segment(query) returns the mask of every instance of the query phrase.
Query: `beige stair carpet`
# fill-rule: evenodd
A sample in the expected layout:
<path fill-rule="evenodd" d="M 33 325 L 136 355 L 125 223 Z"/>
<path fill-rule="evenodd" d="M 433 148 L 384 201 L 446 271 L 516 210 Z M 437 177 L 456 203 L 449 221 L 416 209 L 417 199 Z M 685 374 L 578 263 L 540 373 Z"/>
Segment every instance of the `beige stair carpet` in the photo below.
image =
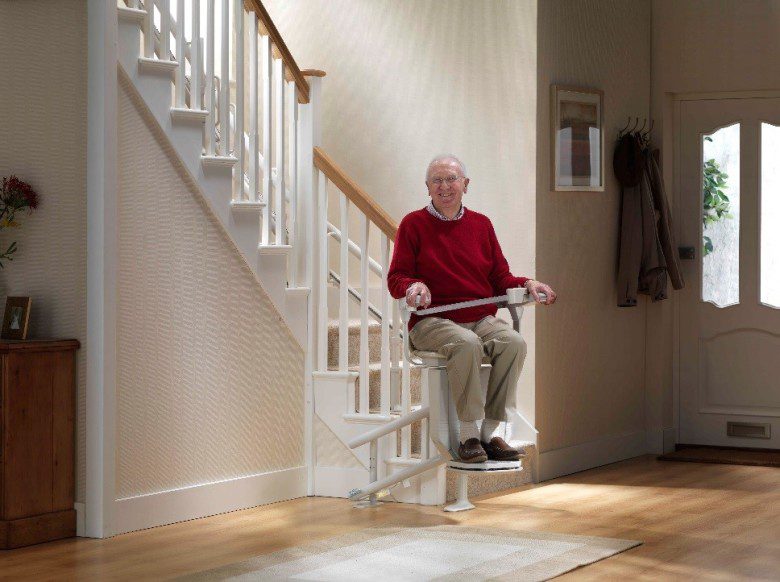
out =
<path fill-rule="evenodd" d="M 446 581 L 509 580 L 542 581 L 640 545 L 641 541 L 535 532 L 477 528 L 453 525 L 425 528 L 371 528 L 253 558 L 184 577 L 178 580 L 208 581 L 232 580 L 384 581 L 416 581 L 431 580 Z"/>

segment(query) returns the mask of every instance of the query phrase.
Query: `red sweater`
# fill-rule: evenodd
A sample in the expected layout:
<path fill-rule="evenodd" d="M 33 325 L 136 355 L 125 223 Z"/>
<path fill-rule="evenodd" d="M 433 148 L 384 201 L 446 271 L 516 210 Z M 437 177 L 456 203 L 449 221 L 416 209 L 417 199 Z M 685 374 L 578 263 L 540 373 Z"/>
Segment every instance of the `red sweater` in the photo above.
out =
<path fill-rule="evenodd" d="M 513 276 L 502 252 L 491 222 L 485 215 L 466 209 L 461 219 L 453 221 L 444 221 L 433 216 L 424 208 L 410 213 L 402 220 L 397 233 L 392 261 L 388 273 L 388 285 L 391 295 L 397 299 L 404 297 L 409 286 L 416 282 L 423 282 L 430 288 L 432 300 L 431 307 L 484 298 L 505 294 L 507 288 L 521 287 L 528 278 Z M 436 315 L 459 323 L 472 322 L 497 312 L 496 304 L 447 311 Z M 410 324 L 410 330 L 420 318 L 413 314 Z"/>

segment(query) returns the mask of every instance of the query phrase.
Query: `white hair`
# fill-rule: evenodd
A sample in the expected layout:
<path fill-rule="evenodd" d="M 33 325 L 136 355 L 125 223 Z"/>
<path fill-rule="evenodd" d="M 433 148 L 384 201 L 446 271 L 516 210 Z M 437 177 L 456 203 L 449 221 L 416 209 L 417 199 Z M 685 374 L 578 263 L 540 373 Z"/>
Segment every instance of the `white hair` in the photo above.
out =
<path fill-rule="evenodd" d="M 460 169 L 461 173 L 463 177 L 467 177 L 467 173 L 466 168 L 462 161 L 454 155 L 450 154 L 441 154 L 443 155 L 438 155 L 431 160 L 427 168 L 426 175 L 426 184 L 430 177 L 431 170 L 433 166 L 442 162 L 451 161 L 456 162 Z"/>

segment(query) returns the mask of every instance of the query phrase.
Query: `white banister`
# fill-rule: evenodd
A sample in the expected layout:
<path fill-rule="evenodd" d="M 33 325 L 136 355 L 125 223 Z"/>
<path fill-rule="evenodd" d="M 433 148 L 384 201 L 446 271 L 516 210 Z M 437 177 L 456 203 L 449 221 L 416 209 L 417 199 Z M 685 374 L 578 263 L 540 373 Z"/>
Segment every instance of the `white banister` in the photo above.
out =
<path fill-rule="evenodd" d="M 369 233 L 370 223 L 366 215 L 361 212 L 361 241 L 360 246 L 363 251 L 360 264 L 361 293 L 363 298 L 360 305 L 360 414 L 369 414 L 369 354 L 368 331 L 368 300 L 369 296 L 368 279 L 368 263 Z"/>
<path fill-rule="evenodd" d="M 271 102 L 271 92 L 272 54 L 269 37 L 265 34 L 261 39 L 261 49 L 263 92 L 262 116 L 263 120 L 263 138 L 262 189 L 265 205 L 263 211 L 262 244 L 266 246 L 270 244 L 271 218 L 272 211 L 271 182 L 271 125 L 272 121 Z"/>
<path fill-rule="evenodd" d="M 185 0 L 176 0 L 177 8 L 175 28 L 176 54 L 176 60 L 179 65 L 176 70 L 175 95 L 175 103 L 177 108 L 183 108 L 185 104 L 185 95 L 186 91 L 185 86 L 186 69 L 185 60 L 185 40 L 184 25 L 185 19 L 184 15 L 185 9 Z"/>
<path fill-rule="evenodd" d="M 190 67 L 191 74 L 190 89 L 190 107 L 194 110 L 201 110 L 201 82 L 202 60 L 202 42 L 200 28 L 201 13 L 200 6 L 200 0 L 192 0 L 192 25 Z"/>
<path fill-rule="evenodd" d="M 234 154 L 238 161 L 234 167 L 235 185 L 234 190 L 234 199 L 243 200 L 243 190 L 245 163 L 244 130 L 244 13 L 243 0 L 234 0 L 235 46 L 235 77 L 236 83 L 235 106 L 235 133 L 233 138 Z"/>
<path fill-rule="evenodd" d="M 285 109 L 284 89 L 285 77 L 285 67 L 282 59 L 275 59 L 273 65 L 274 88 L 276 96 L 274 116 L 275 142 L 274 162 L 277 170 L 274 191 L 275 202 L 274 206 L 276 227 L 275 232 L 275 245 L 286 245 L 286 212 L 285 189 L 285 174 L 284 170 L 285 156 L 285 133 L 284 129 Z"/>
<path fill-rule="evenodd" d="M 160 25 L 161 45 L 159 58 L 162 60 L 170 60 L 171 56 L 170 49 L 170 0 L 161 0 L 160 7 Z"/>
<path fill-rule="evenodd" d="M 327 240 L 327 214 L 328 210 L 327 197 L 327 179 L 324 172 L 317 170 L 317 188 L 316 192 L 317 198 L 318 217 L 317 222 L 318 226 L 319 254 L 318 260 L 319 264 L 319 279 L 317 321 L 318 344 L 317 349 L 317 370 L 323 371 L 327 370 L 327 337 L 328 333 L 327 324 L 328 317 L 327 308 L 328 251 Z"/>
<path fill-rule="evenodd" d="M 223 156 L 230 156 L 230 124 L 229 120 L 230 66 L 230 32 L 229 21 L 230 19 L 229 0 L 222 0 L 221 23 L 221 57 L 219 95 L 220 142 L 219 153 Z"/>
<path fill-rule="evenodd" d="M 216 105 L 214 80 L 215 72 L 215 0 L 207 0 L 206 43 L 206 59 L 205 90 L 204 95 L 205 99 L 204 106 L 208 113 L 206 120 L 204 141 L 206 156 L 214 156 L 216 152 Z"/>
<path fill-rule="evenodd" d="M 258 201 L 259 154 L 258 133 L 258 33 L 258 22 L 255 14 L 249 14 L 249 49 L 250 53 L 249 74 L 249 154 L 248 168 L 249 180 L 249 201 Z"/>
<path fill-rule="evenodd" d="M 390 320 L 391 316 L 390 309 L 390 297 L 388 291 L 386 277 L 382 277 L 381 282 L 382 313 L 381 326 L 381 344 L 380 395 L 380 404 L 381 408 L 380 413 L 383 415 L 390 415 Z M 380 259 L 383 272 L 387 272 L 389 261 L 389 244 L 388 237 L 383 233 L 381 233 L 380 247 Z"/>
<path fill-rule="evenodd" d="M 349 295 L 349 258 L 347 240 L 347 233 L 341 238 L 340 245 L 340 263 L 339 272 L 340 276 L 339 289 L 339 371 L 347 371 L 348 363 L 348 317 L 349 305 L 348 301 Z M 348 232 L 349 200 L 342 192 L 339 197 L 340 201 L 340 225 L 342 229 L 342 234 Z M 323 241 L 327 246 L 327 239 Z"/>

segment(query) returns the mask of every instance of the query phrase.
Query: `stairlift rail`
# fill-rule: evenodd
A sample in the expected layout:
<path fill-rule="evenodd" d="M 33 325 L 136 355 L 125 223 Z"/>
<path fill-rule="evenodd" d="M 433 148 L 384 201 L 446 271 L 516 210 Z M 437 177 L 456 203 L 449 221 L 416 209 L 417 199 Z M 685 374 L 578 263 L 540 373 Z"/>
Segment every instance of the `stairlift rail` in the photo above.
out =
<path fill-rule="evenodd" d="M 374 429 L 352 440 L 348 444 L 348 448 L 353 449 L 374 440 L 378 439 L 416 421 L 429 417 L 429 408 L 426 406 L 415 411 Z"/>

